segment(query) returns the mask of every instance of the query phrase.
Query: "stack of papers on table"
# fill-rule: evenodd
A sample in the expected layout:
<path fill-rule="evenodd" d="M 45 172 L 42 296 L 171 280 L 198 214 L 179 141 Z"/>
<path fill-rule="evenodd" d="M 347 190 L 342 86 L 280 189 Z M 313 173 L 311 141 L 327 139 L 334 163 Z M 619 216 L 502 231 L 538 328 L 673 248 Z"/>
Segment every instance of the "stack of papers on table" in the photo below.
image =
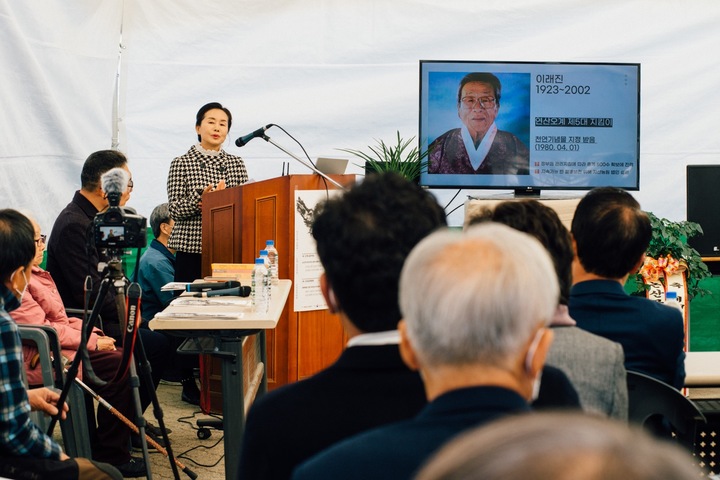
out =
<path fill-rule="evenodd" d="M 252 303 L 249 297 L 212 297 L 208 298 L 186 297 L 181 296 L 173 300 L 165 310 L 156 314 L 155 318 L 185 318 L 208 319 L 241 319 L 253 313 L 252 310 Z"/>

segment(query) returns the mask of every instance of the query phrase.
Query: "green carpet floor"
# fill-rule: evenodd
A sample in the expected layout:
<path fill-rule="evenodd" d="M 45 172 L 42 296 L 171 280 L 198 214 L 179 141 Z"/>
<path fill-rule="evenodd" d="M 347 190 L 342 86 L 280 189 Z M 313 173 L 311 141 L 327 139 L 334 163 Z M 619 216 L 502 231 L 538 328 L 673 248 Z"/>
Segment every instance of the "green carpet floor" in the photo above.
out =
<path fill-rule="evenodd" d="M 690 346 L 689 351 L 720 351 L 720 276 L 714 276 L 709 278 L 703 279 L 700 283 L 701 288 L 711 291 L 713 293 L 703 296 L 694 298 L 690 304 L 690 323 L 689 330 Z"/>
<path fill-rule="evenodd" d="M 700 283 L 700 287 L 711 292 L 703 296 L 699 296 L 690 301 L 689 351 L 720 351 L 720 275 L 703 279 Z M 638 289 L 635 279 L 631 276 L 625 286 L 626 292 L 631 293 Z"/>

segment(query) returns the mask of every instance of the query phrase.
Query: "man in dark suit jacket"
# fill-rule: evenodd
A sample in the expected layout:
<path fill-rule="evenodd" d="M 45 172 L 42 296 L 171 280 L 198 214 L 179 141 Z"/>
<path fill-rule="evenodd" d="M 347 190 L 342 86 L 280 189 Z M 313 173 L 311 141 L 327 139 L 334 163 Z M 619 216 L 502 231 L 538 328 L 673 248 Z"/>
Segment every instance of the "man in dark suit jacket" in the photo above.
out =
<path fill-rule="evenodd" d="M 544 245 L 553 259 L 560 286 L 559 306 L 553 321 L 554 340 L 549 353 L 545 370 L 551 365 L 558 367 L 569 377 L 580 397 L 583 409 L 604 414 L 627 422 L 628 412 L 628 399 L 623 350 L 621 345 L 578 328 L 575 321 L 567 312 L 572 279 L 572 265 L 574 254 L 571 235 L 554 210 L 534 199 L 501 201 L 493 210 L 486 210 L 468 221 L 469 225 L 487 221 L 496 221 L 532 235 Z M 540 399 L 544 393 L 548 377 L 544 371 Z M 536 401 L 532 407 L 538 407 Z"/>
<path fill-rule="evenodd" d="M 403 319 L 399 324 L 401 353 L 406 364 L 420 371 L 430 403 L 414 418 L 366 432 L 337 444 L 298 467 L 292 477 L 297 480 L 346 479 L 411 479 L 425 460 L 448 440 L 465 430 L 509 414 L 529 410 L 528 401 L 535 395 L 538 379 L 554 333 L 547 327 L 557 307 L 558 283 L 549 254 L 536 239 L 503 225 L 489 223 L 473 227 L 464 233 L 446 230 L 434 233 L 418 244 L 408 257 L 400 278 L 400 302 Z"/>
<path fill-rule="evenodd" d="M 394 174 L 378 174 L 369 177 L 346 193 L 325 202 L 315 216 L 312 233 L 317 243 L 318 254 L 325 271 L 321 278 L 321 288 L 330 310 L 337 314 L 349 338 L 346 349 L 334 364 L 312 377 L 268 393 L 254 403 L 248 414 L 240 461 L 240 479 L 287 479 L 298 464 L 334 443 L 359 432 L 384 424 L 414 416 L 427 403 L 421 379 L 401 361 L 397 326 L 400 316 L 398 301 L 398 280 L 406 256 L 419 241 L 434 230 L 446 224 L 445 213 L 430 193 Z"/>
<path fill-rule="evenodd" d="M 623 346 L 626 369 L 647 374 L 679 389 L 683 387 L 685 375 L 684 362 L 684 335 L 682 315 L 678 310 L 647 299 L 628 295 L 622 287 L 630 274 L 636 272 L 644 262 L 644 256 L 652 235 L 650 220 L 638 203 L 628 192 L 616 188 L 604 187 L 591 190 L 578 204 L 571 227 L 576 253 L 573 265 L 573 283 L 569 304 L 570 314 L 581 328 L 619 343 Z"/>

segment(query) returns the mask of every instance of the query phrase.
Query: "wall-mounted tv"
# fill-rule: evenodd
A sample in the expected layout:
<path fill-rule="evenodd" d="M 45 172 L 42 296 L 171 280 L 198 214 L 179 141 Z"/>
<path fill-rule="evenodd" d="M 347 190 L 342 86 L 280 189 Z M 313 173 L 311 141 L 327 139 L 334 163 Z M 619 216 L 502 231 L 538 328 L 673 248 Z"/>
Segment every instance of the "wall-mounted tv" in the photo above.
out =
<path fill-rule="evenodd" d="M 639 190 L 640 64 L 614 63 L 514 62 L 422 60 L 420 64 L 420 100 L 419 139 L 421 151 L 429 150 L 427 171 L 420 176 L 421 185 L 434 188 L 503 189 L 514 190 L 516 194 L 539 194 L 540 190 L 587 190 L 597 186 L 614 186 L 629 190 Z"/>

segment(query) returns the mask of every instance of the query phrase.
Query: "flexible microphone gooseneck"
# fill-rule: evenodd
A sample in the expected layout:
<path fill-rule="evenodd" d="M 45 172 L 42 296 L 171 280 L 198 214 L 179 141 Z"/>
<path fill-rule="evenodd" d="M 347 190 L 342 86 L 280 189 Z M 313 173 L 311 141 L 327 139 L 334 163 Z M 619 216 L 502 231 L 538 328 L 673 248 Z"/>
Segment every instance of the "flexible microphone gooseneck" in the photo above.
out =
<path fill-rule="evenodd" d="M 269 124 L 243 137 L 238 138 L 235 144 L 239 147 L 244 146 L 249 141 L 257 137 L 261 137 L 268 142 L 311 170 L 342 190 L 347 190 L 347 187 L 344 186 L 316 168 L 310 159 L 307 161 L 295 155 L 276 143 L 268 136 L 263 133 L 268 129 L 273 126 L 277 127 L 289 136 L 299 144 L 305 153 L 305 151 L 300 143 L 279 125 L 273 124 Z"/>
<path fill-rule="evenodd" d="M 237 139 L 235 143 L 237 147 L 242 147 L 250 141 L 255 138 L 260 137 L 264 138 L 265 140 L 269 140 L 263 133 L 273 125 L 269 124 L 265 126 Z"/>

